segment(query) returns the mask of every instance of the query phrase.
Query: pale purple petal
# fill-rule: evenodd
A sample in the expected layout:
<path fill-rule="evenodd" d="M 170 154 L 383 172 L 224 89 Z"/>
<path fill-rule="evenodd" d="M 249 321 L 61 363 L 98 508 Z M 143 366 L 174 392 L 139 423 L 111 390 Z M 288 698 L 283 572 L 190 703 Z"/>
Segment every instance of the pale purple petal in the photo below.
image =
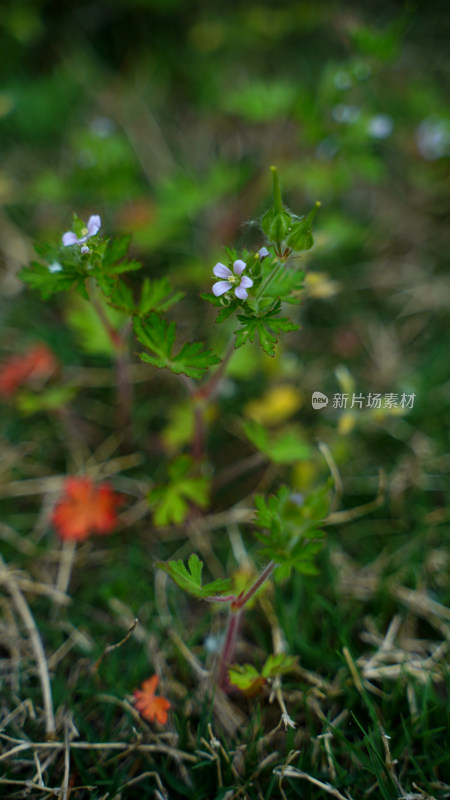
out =
<path fill-rule="evenodd" d="M 220 296 L 230 289 L 232 288 L 232 284 L 231 284 L 227 281 L 220 281 L 213 284 L 212 289 L 214 295 L 216 296 Z"/>
<path fill-rule="evenodd" d="M 228 267 L 219 262 L 214 266 L 213 271 L 214 275 L 217 277 L 223 278 L 227 278 L 232 275 L 232 273 Z"/>
<path fill-rule="evenodd" d="M 101 224 L 101 219 L 99 215 L 92 215 L 89 219 L 87 229 L 87 236 L 89 237 L 95 235 L 100 230 Z"/>
<path fill-rule="evenodd" d="M 66 246 L 72 245 L 78 243 L 79 240 L 74 232 L 69 231 L 64 234 L 62 238 L 63 245 Z"/>
<path fill-rule="evenodd" d="M 89 247 L 85 245 L 84 244 L 81 248 L 81 252 L 82 254 L 86 254 L 89 253 Z"/>
<path fill-rule="evenodd" d="M 244 300 L 248 297 L 248 294 L 241 284 L 240 286 L 235 288 L 235 294 L 239 299 Z"/>
<path fill-rule="evenodd" d="M 234 273 L 237 275 L 241 275 L 246 266 L 246 264 L 243 260 L 239 259 L 234 262 L 233 267 Z"/>
<path fill-rule="evenodd" d="M 249 288 L 254 285 L 253 284 L 253 280 L 247 276 L 243 276 L 241 279 L 240 286 L 244 288 Z"/>
<path fill-rule="evenodd" d="M 271 255 L 269 251 L 266 247 L 262 247 L 258 252 L 258 256 L 261 261 L 265 258 Z"/>

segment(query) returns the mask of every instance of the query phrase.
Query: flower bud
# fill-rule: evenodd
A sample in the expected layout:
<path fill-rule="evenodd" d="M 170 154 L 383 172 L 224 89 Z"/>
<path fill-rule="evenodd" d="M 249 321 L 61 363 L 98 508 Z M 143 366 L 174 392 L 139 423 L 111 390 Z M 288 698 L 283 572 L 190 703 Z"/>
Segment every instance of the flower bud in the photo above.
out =
<path fill-rule="evenodd" d="M 287 246 L 294 251 L 297 252 L 311 249 L 314 243 L 314 239 L 311 230 L 313 222 L 321 203 L 317 201 L 314 207 L 306 218 L 300 219 L 291 226 L 291 229 L 286 241 Z"/>
<path fill-rule="evenodd" d="M 262 230 L 269 241 L 279 245 L 286 237 L 291 227 L 292 222 L 292 218 L 288 211 L 283 206 L 277 172 L 275 167 L 271 167 L 273 178 L 273 205 L 264 213 L 261 223 Z"/>

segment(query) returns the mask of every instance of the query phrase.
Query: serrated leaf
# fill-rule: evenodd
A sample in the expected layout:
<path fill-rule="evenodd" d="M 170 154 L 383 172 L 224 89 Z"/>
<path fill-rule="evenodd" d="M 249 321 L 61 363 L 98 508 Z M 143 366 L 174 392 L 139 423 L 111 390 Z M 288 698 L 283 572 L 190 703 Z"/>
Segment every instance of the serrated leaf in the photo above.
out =
<path fill-rule="evenodd" d="M 18 277 L 33 289 L 39 291 L 43 299 L 47 299 L 58 292 L 67 291 L 73 288 L 81 294 L 86 297 L 87 295 L 84 283 L 86 278 L 86 272 L 81 265 L 67 265 L 63 267 L 58 271 L 52 272 L 48 265 L 33 261 L 30 265 L 25 267 L 19 272 Z"/>
<path fill-rule="evenodd" d="M 271 655 L 267 659 L 262 671 L 262 675 L 266 678 L 271 678 L 288 673 L 298 664 L 298 656 L 290 656 L 282 652 L 281 654 Z"/>
<path fill-rule="evenodd" d="M 178 525 L 182 523 L 185 519 L 189 510 L 189 505 L 180 493 L 176 487 L 169 486 L 162 489 L 155 489 L 150 492 L 148 496 L 149 502 L 154 506 L 153 519 L 155 526 L 162 527 L 172 524 Z"/>
<path fill-rule="evenodd" d="M 258 670 L 252 664 L 233 665 L 229 668 L 228 672 L 230 683 L 238 688 L 248 697 L 252 697 L 259 693 L 264 686 L 275 677 L 288 673 L 295 667 L 298 661 L 298 657 L 283 654 L 271 655 L 267 659 L 262 670 Z"/>
<path fill-rule="evenodd" d="M 223 304 L 221 297 L 217 297 L 211 293 L 201 293 L 199 298 L 203 299 L 208 302 L 212 305 L 216 307 L 221 307 Z"/>
<path fill-rule="evenodd" d="M 103 275 L 114 275 L 126 272 L 136 271 L 142 268 L 142 263 L 136 260 L 126 258 L 131 241 L 131 235 L 127 235 L 103 242 L 97 246 L 95 252 L 102 264 L 97 268 Z"/>
<path fill-rule="evenodd" d="M 172 354 L 176 331 L 175 322 L 168 323 L 155 313 L 151 313 L 149 317 L 142 319 L 134 319 L 134 328 L 137 339 L 151 352 L 151 356 L 145 353 L 138 354 L 142 361 L 149 363 L 160 368 L 166 367 L 176 374 L 184 374 L 195 379 L 200 379 L 210 367 L 219 363 L 221 359 L 209 350 L 201 342 L 186 343 L 176 355 Z"/>
<path fill-rule="evenodd" d="M 131 241 L 131 235 L 126 235 L 124 236 L 117 237 L 112 240 L 108 241 L 104 252 L 103 261 L 103 267 L 110 267 L 126 257 Z"/>
<path fill-rule="evenodd" d="M 183 455 L 176 459 L 169 465 L 167 482 L 162 486 L 156 487 L 149 493 L 148 498 L 154 509 L 153 514 L 155 524 L 159 526 L 182 523 L 188 514 L 191 502 L 201 508 L 206 508 L 209 502 L 209 496 L 210 482 L 206 476 L 189 474 L 194 463 L 191 457 Z"/>
<path fill-rule="evenodd" d="M 236 309 L 238 305 L 237 303 L 233 303 L 220 309 L 218 313 L 215 321 L 220 324 L 224 321 L 229 318 Z"/>
<path fill-rule="evenodd" d="M 253 317 L 248 315 L 237 315 L 238 320 L 241 324 L 241 328 L 234 332 L 236 335 L 235 348 L 239 348 L 249 341 L 253 342 L 257 336 L 260 345 L 266 354 L 273 357 L 275 354 L 275 347 L 278 341 L 277 336 L 280 332 L 286 332 L 298 330 L 300 326 L 286 318 L 275 317 L 279 304 L 266 312 L 266 314 Z"/>
<path fill-rule="evenodd" d="M 282 486 L 276 494 L 267 498 L 260 495 L 255 497 L 256 515 L 255 524 L 260 530 L 255 531 L 255 536 L 262 543 L 261 556 L 265 559 L 274 560 L 278 566 L 276 571 L 279 580 L 288 577 L 293 568 L 301 573 L 310 575 L 317 574 L 314 558 L 323 546 L 324 533 L 316 527 L 320 521 L 312 518 L 307 501 L 289 491 L 288 487 Z M 328 492 L 328 484 L 312 493 L 312 497 L 320 496 L 322 499 Z M 320 511 L 325 511 L 322 504 Z"/>
<path fill-rule="evenodd" d="M 134 300 L 133 293 L 130 287 L 121 279 L 112 279 L 106 276 L 96 276 L 97 282 L 99 287 L 107 299 L 108 303 L 117 310 L 130 315 L 133 313 L 135 305 Z"/>
<path fill-rule="evenodd" d="M 184 296 L 184 292 L 180 291 L 174 291 L 168 279 L 164 278 L 152 280 L 147 278 L 144 281 L 140 298 L 137 310 L 138 314 L 144 316 L 152 312 L 162 312 L 166 311 L 173 305 L 181 300 Z"/>
<path fill-rule="evenodd" d="M 243 665 L 234 665 L 228 669 L 228 674 L 230 683 L 239 689 L 248 697 L 252 697 L 259 693 L 268 680 L 251 664 L 245 664 Z"/>
<path fill-rule="evenodd" d="M 194 596 L 200 598 L 206 598 L 230 592 L 232 591 L 232 581 L 229 579 L 221 579 L 202 585 L 202 577 L 203 563 L 196 554 L 192 554 L 188 560 L 188 567 L 187 569 L 182 560 L 163 562 L 157 562 L 156 566 L 168 574 L 181 589 Z"/>

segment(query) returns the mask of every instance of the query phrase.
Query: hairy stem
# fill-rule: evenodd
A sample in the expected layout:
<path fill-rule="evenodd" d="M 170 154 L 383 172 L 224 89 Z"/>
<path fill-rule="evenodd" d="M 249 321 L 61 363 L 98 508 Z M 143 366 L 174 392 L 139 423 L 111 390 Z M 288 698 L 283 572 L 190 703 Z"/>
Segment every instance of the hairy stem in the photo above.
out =
<path fill-rule="evenodd" d="M 131 423 L 133 399 L 133 387 L 130 380 L 129 367 L 130 366 L 128 349 L 125 343 L 131 325 L 130 321 L 125 327 L 121 334 L 121 347 L 116 349 L 116 358 L 115 356 L 119 420 L 120 427 L 126 427 Z"/>
<path fill-rule="evenodd" d="M 89 281 L 87 285 L 90 300 L 104 329 L 107 334 L 115 352 L 116 379 L 118 406 L 118 422 L 120 427 L 125 427 L 129 425 L 131 421 L 132 403 L 132 387 L 129 375 L 129 361 L 126 341 L 131 325 L 130 321 L 126 324 L 121 332 L 117 331 L 111 323 L 103 307 L 95 293 L 95 288 L 93 282 Z"/>
<path fill-rule="evenodd" d="M 205 450 L 205 411 L 208 404 L 213 397 L 223 377 L 227 365 L 234 351 L 234 338 L 232 338 L 228 346 L 222 361 L 216 370 L 203 385 L 197 390 L 192 392 L 189 383 L 188 386 L 194 406 L 194 433 L 192 449 L 192 456 L 197 461 L 201 461 L 204 456 Z"/>
<path fill-rule="evenodd" d="M 262 283 L 259 288 L 259 289 L 255 298 L 256 303 L 258 303 L 259 299 L 262 298 L 267 289 L 276 277 L 280 271 L 283 265 L 282 263 L 278 263 L 278 264 L 266 278 Z"/>
<path fill-rule="evenodd" d="M 208 379 L 203 386 L 198 389 L 197 396 L 204 401 L 209 401 L 213 397 L 222 378 L 225 370 L 234 351 L 234 335 L 230 341 L 225 352 L 223 359 L 216 370 Z"/>
<path fill-rule="evenodd" d="M 271 560 L 266 566 L 255 581 L 253 585 L 242 595 L 238 597 L 232 607 L 238 609 L 242 609 L 270 576 L 277 565 L 275 561 Z"/>
<path fill-rule="evenodd" d="M 225 690 L 229 684 L 228 673 L 228 666 L 233 662 L 235 651 L 237 638 L 242 612 L 241 610 L 236 611 L 230 610 L 229 621 L 224 643 L 220 656 L 217 671 L 217 684 L 220 689 Z"/>
<path fill-rule="evenodd" d="M 228 667 L 233 662 L 236 646 L 237 637 L 244 607 L 268 578 L 272 573 L 276 566 L 276 561 L 270 561 L 249 589 L 243 594 L 235 598 L 225 598 L 231 601 L 230 606 L 230 612 L 227 630 L 223 647 L 219 659 L 217 671 L 217 686 L 225 691 L 229 683 L 228 674 Z M 214 600 L 217 598 L 210 598 Z"/>

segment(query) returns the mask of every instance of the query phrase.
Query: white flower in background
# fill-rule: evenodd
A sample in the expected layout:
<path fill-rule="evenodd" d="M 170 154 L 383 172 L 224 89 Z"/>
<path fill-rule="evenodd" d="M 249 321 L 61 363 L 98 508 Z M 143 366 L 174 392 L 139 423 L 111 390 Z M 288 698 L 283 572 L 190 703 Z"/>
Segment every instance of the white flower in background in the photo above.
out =
<path fill-rule="evenodd" d="M 450 154 L 450 126 L 447 120 L 433 117 L 429 117 L 422 122 L 416 131 L 416 139 L 419 152 L 421 156 L 427 160 L 436 160 Z"/>
<path fill-rule="evenodd" d="M 394 125 L 392 118 L 386 114 L 380 113 L 370 118 L 367 125 L 368 134 L 373 138 L 378 139 L 384 139 L 389 137 L 392 132 Z"/>

